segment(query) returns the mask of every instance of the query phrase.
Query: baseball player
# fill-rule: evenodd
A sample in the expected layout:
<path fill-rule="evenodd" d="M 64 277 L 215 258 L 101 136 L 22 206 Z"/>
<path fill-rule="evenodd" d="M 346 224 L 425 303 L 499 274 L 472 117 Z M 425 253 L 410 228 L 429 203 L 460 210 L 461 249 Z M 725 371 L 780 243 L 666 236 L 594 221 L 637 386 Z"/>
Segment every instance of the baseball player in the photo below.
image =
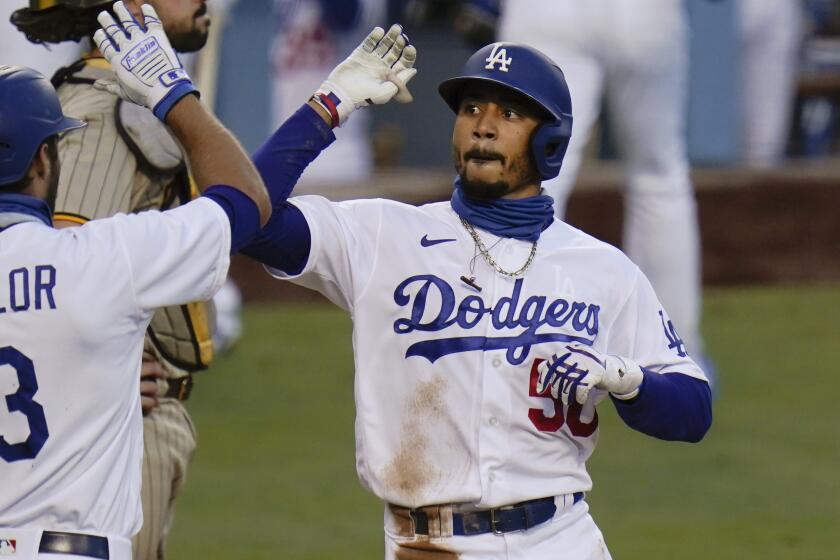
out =
<path fill-rule="evenodd" d="M 171 208 L 190 200 L 193 194 L 185 156 L 167 127 L 146 109 L 92 87 L 95 80 L 113 78 L 113 73 L 103 55 L 95 48 L 76 63 L 58 73 L 54 79 L 65 114 L 89 123 L 83 134 L 69 135 L 59 141 L 59 153 L 65 170 L 59 182 L 54 219 L 57 227 L 75 226 L 118 213 Z M 144 447 L 143 491 L 144 524 L 134 543 L 134 557 L 145 560 L 164 558 L 166 541 L 173 521 L 175 500 L 186 481 L 187 469 L 196 448 L 196 432 L 183 402 L 190 398 L 194 373 L 208 367 L 214 356 L 211 327 L 215 309 L 202 301 L 160 309 L 154 316 L 148 333 L 143 362 Z M 97 12 L 112 5 L 114 0 L 60 0 L 52 2 L 39 1 L 15 14 L 15 23 L 31 39 L 59 43 L 91 35 L 97 28 Z M 204 0 L 157 0 L 147 3 L 155 7 L 174 48 L 180 52 L 198 51 L 207 39 L 209 22 Z M 137 16 L 142 0 L 126 0 L 126 6 Z"/>
<path fill-rule="evenodd" d="M 501 40 L 526 42 L 542 51 L 562 67 L 568 81 L 575 110 L 574 130 L 562 171 L 556 177 L 545 182 L 544 187 L 554 199 L 557 215 L 562 219 L 591 131 L 599 113 L 603 93 L 626 166 L 627 182 L 624 199 L 623 248 L 648 276 L 679 329 L 687 347 L 696 357 L 703 351 L 699 328 L 701 298 L 699 230 L 693 188 L 690 181 L 685 138 L 685 107 L 688 58 L 687 20 L 683 2 L 675 0 L 591 0 L 584 2 L 573 0 L 504 0 L 498 35 Z"/>
<path fill-rule="evenodd" d="M 199 199 L 169 211 L 128 214 L 90 222 L 76 229 L 52 229 L 52 211 L 61 170 L 57 136 L 81 128 L 76 134 L 85 134 L 84 122 L 63 116 L 55 90 L 42 75 L 22 67 L 0 65 L 0 306 L 0 540 L 13 558 L 90 558 L 131 560 L 131 538 L 143 521 L 140 500 L 142 437 L 139 374 L 145 332 L 157 307 L 210 298 L 225 280 L 231 253 L 255 235 L 270 213 L 270 203 L 259 176 L 235 138 L 198 103 L 193 85 L 176 58 L 152 6 L 142 8 L 144 31 L 120 1 L 115 4 L 116 22 L 106 11 L 99 17 L 103 28 L 94 38 L 120 80 L 99 85 L 143 105 L 168 124 L 190 158 L 196 185 L 204 193 Z"/>
<path fill-rule="evenodd" d="M 405 84 L 412 76 L 415 53 L 396 25 L 385 35 L 378 27 L 323 83 L 310 103 L 288 120 L 254 157 L 273 201 L 273 216 L 257 241 L 242 251 L 267 264 L 274 275 L 317 290 L 352 314 L 354 326 L 357 468 L 361 482 L 385 502 L 385 557 L 391 560 L 434 556 L 469 559 L 547 558 L 592 559 L 610 557 L 600 532 L 588 512 L 585 494 L 593 487 L 585 465 L 598 440 L 598 404 L 610 400 L 627 426 L 660 439 L 697 442 L 711 424 L 711 390 L 644 274 L 621 252 L 561 222 L 540 185 L 560 172 L 572 127 L 570 95 L 561 69 L 534 48 L 512 43 L 494 43 L 479 50 L 467 62 L 461 75 L 441 83 L 438 91 L 456 114 L 452 142 L 457 177 L 451 201 L 415 207 L 387 200 L 358 200 L 335 203 L 314 195 L 285 200 L 302 169 L 334 139 L 330 129 L 344 123 L 356 108 L 390 99 L 410 100 Z"/>

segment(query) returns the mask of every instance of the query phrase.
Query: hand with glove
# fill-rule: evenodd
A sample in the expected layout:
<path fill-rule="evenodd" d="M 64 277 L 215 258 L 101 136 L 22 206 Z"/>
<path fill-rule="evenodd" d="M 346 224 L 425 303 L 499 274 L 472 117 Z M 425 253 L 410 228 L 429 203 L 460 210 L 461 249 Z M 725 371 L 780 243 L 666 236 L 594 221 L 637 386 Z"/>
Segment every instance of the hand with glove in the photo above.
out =
<path fill-rule="evenodd" d="M 559 399 L 567 406 L 572 393 L 579 404 L 585 403 L 592 388 L 607 389 L 616 399 L 629 400 L 637 395 L 644 378 L 640 366 L 627 358 L 611 355 L 603 356 L 592 348 L 578 343 L 571 343 L 539 365 L 537 391 L 541 394 L 549 389 L 555 399 Z"/>
<path fill-rule="evenodd" d="M 136 104 L 149 108 L 159 120 L 164 120 L 170 109 L 183 97 L 197 91 L 172 48 L 154 8 L 148 4 L 142 4 L 143 25 L 142 27 L 120 0 L 114 4 L 113 9 L 119 21 L 115 21 L 109 12 L 103 10 L 97 17 L 102 28 L 93 35 L 94 42 L 117 76 L 117 81 L 99 80 L 93 85 L 98 89 L 106 90 Z"/>
<path fill-rule="evenodd" d="M 416 60 L 416 49 L 409 41 L 399 24 L 395 24 L 386 32 L 377 26 L 350 55 L 333 70 L 311 99 L 329 115 L 332 127 L 342 125 L 354 110 L 372 104 L 384 104 L 393 99 L 401 103 L 409 103 L 413 99 L 405 84 L 418 72 L 413 67 Z"/>

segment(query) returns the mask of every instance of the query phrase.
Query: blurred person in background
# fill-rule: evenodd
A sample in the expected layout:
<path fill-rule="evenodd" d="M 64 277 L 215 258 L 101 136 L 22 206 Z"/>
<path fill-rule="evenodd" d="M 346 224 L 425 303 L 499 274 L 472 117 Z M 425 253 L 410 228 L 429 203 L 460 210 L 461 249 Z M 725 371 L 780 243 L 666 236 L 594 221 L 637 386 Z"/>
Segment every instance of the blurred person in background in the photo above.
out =
<path fill-rule="evenodd" d="M 835 0 L 804 0 L 807 32 L 804 42 L 801 62 L 802 74 L 805 78 L 798 96 L 795 119 L 796 123 L 791 150 L 795 154 L 807 157 L 825 157 L 836 153 L 838 116 L 837 97 L 833 83 L 840 70 L 840 4 Z"/>
<path fill-rule="evenodd" d="M 778 165 L 783 161 L 789 135 L 804 29 L 802 0 L 738 0 L 737 5 L 739 52 L 741 59 L 740 83 L 741 87 L 740 109 L 743 123 L 742 154 L 744 163 L 749 167 L 766 168 Z"/>
<path fill-rule="evenodd" d="M 386 15 L 386 0 L 274 0 L 274 15 L 276 31 L 271 50 L 271 126 L 275 128 L 292 115 L 320 84 L 324 76 L 350 52 L 373 26 L 382 24 Z M 373 170 L 369 115 L 363 114 L 335 132 L 341 140 L 329 148 L 329 156 L 316 161 L 307 168 L 301 179 L 302 183 L 331 184 L 351 183 L 366 180 Z"/>
<path fill-rule="evenodd" d="M 556 214 L 562 219 L 593 127 L 599 116 L 603 97 L 608 108 L 617 144 L 626 168 L 624 203 L 623 244 L 625 252 L 649 278 L 692 357 L 704 358 L 699 326 L 701 299 L 700 241 L 694 190 L 689 175 L 685 132 L 688 58 L 688 23 L 684 3 L 673 0 L 589 0 L 585 3 L 574 0 L 503 0 L 498 28 L 498 40 L 526 43 L 544 52 L 564 70 L 571 92 L 574 115 L 573 134 L 559 177 L 542 184 L 554 199 Z"/>
<path fill-rule="evenodd" d="M 12 13 L 20 7 L 16 2 L 5 0 L 0 4 L 0 55 L 3 64 L 12 64 L 26 66 L 35 70 L 49 78 L 59 68 L 66 65 L 79 58 L 83 50 L 83 46 L 77 43 L 47 44 L 35 44 L 27 40 L 10 21 Z M 29 7 L 36 8 L 41 4 L 52 3 L 48 0 L 32 0 Z"/>

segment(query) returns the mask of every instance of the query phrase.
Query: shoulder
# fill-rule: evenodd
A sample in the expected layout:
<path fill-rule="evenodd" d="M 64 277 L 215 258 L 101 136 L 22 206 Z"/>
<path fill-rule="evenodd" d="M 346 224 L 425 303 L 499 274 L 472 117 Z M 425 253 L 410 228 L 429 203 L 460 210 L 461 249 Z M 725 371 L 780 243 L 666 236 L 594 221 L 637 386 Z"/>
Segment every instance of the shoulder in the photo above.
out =
<path fill-rule="evenodd" d="M 97 138 L 96 132 L 114 133 L 113 142 L 125 142 L 142 167 L 154 173 L 169 174 L 179 171 L 184 161 L 182 151 L 168 128 L 147 109 L 129 102 L 125 102 L 109 92 L 95 89 L 91 83 L 98 79 L 114 79 L 114 73 L 100 64 L 89 64 L 76 73 L 58 88 L 59 99 L 64 113 L 71 117 L 86 121 L 88 125 L 87 137 Z"/>
<path fill-rule="evenodd" d="M 631 276 L 636 276 L 638 268 L 623 251 L 613 245 L 600 240 L 589 234 L 555 217 L 554 223 L 544 232 L 540 239 L 540 248 L 547 246 L 552 250 L 579 251 L 588 253 L 588 258 L 602 267 L 607 267 L 620 270 Z"/>
<path fill-rule="evenodd" d="M 289 198 L 289 202 L 305 212 L 310 209 L 315 210 L 330 211 L 335 213 L 350 214 L 365 216 L 389 214 L 409 214 L 415 211 L 416 207 L 403 203 L 391 200 L 379 198 L 363 199 L 355 199 L 340 201 L 332 201 L 320 195 L 303 195 Z"/>
<path fill-rule="evenodd" d="M 95 66 L 88 65 L 74 74 L 58 87 L 57 91 L 63 112 L 68 116 L 86 121 L 101 114 L 113 114 L 117 103 L 118 97 L 106 91 L 99 90 L 93 87 L 93 82 L 98 79 L 114 78 L 114 74 L 109 70 Z"/>
<path fill-rule="evenodd" d="M 328 222 L 342 223 L 344 227 L 357 232 L 368 230 L 374 235 L 389 239 L 396 239 L 410 231 L 417 231 L 428 228 L 434 223 L 444 223 L 450 226 L 457 223 L 457 217 L 448 202 L 428 204 L 417 206 L 387 199 L 376 198 L 370 199 L 357 199 L 335 202 L 318 195 L 306 195 L 289 198 L 289 202 L 300 209 L 311 226 L 317 228 Z"/>

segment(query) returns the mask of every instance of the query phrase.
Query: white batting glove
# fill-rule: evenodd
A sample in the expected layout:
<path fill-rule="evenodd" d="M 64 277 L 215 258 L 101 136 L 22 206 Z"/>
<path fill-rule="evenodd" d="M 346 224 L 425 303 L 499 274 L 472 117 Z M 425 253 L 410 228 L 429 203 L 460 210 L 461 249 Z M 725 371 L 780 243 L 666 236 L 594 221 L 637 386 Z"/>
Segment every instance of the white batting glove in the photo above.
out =
<path fill-rule="evenodd" d="M 413 98 L 406 86 L 418 71 L 413 68 L 416 58 L 416 49 L 402 32 L 402 27 L 398 24 L 393 24 L 387 33 L 380 27 L 375 27 L 364 40 L 350 55 L 334 69 L 312 97 L 331 115 L 333 127 L 342 125 L 354 110 L 372 104 L 384 104 L 393 99 L 401 103 L 411 102 Z"/>
<path fill-rule="evenodd" d="M 581 406 L 588 400 L 590 391 L 595 387 L 606 390 L 618 399 L 627 400 L 636 396 L 643 379 L 643 373 L 639 365 L 626 358 L 611 355 L 603 356 L 591 348 L 577 343 L 572 343 L 538 366 L 539 375 L 537 389 L 540 394 L 550 388 L 552 396 L 567 405 L 571 394 Z"/>
<path fill-rule="evenodd" d="M 197 91 L 171 46 L 154 8 L 148 4 L 141 5 L 145 29 L 141 26 L 120 0 L 112 7 L 120 22 L 115 21 L 109 12 L 103 10 L 97 17 L 102 28 L 93 35 L 95 43 L 114 71 L 118 81 L 99 80 L 93 85 L 134 103 L 151 109 L 157 118 L 164 120 L 170 109 L 184 96 Z"/>

